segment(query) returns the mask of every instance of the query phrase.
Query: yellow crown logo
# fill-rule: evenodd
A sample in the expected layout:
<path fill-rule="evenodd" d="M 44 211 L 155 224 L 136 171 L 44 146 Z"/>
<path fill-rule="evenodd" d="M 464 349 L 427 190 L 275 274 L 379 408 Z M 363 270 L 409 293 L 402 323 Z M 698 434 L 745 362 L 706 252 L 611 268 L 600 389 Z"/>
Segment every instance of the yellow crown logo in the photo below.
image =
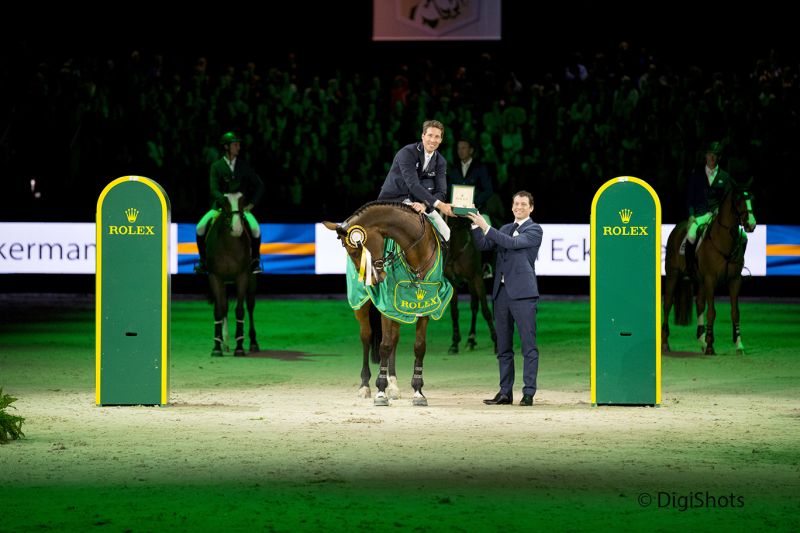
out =
<path fill-rule="evenodd" d="M 415 294 L 417 299 L 422 301 L 426 294 L 426 293 L 425 289 L 424 291 L 421 287 L 417 289 Z"/>
<path fill-rule="evenodd" d="M 619 211 L 619 215 L 621 219 L 621 220 L 624 224 L 628 224 L 629 223 L 633 213 L 631 210 L 626 208 Z"/>
<path fill-rule="evenodd" d="M 127 219 L 129 223 L 135 223 L 138 217 L 139 212 L 140 211 L 134 208 L 129 208 L 125 210 L 125 214 Z"/>

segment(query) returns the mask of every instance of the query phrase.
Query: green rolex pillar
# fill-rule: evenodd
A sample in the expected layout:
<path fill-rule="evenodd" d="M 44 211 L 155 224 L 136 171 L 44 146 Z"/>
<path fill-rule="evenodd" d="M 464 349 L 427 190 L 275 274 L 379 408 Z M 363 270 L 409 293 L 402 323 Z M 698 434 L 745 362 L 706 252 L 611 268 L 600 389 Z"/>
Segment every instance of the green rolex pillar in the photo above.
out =
<path fill-rule="evenodd" d="M 661 211 L 659 199 L 653 189 L 643 180 L 632 177 L 617 177 L 603 184 L 594 196 L 591 214 L 591 404 L 659 405 L 661 396 L 660 308 L 661 260 Z"/>
<path fill-rule="evenodd" d="M 98 199 L 96 218 L 97 265 L 96 270 L 96 405 L 133 405 L 137 404 L 164 405 L 168 403 L 170 292 L 169 257 L 170 201 L 161 186 L 147 177 L 127 176 L 114 180 L 105 187 Z"/>

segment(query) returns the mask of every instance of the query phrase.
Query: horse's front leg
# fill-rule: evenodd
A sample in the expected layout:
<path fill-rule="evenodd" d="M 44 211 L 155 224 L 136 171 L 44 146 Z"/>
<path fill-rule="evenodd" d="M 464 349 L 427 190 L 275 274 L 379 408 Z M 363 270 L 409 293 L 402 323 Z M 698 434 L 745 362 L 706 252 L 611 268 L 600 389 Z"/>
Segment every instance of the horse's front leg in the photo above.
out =
<path fill-rule="evenodd" d="M 389 363 L 390 357 L 392 353 L 396 348 L 399 338 L 399 324 L 385 317 L 381 317 L 382 331 L 382 337 L 380 347 L 380 365 L 378 377 L 376 380 L 376 386 L 378 392 L 374 400 L 374 405 L 379 406 L 385 406 L 389 405 L 389 400 L 386 391 L 388 385 Z"/>
<path fill-rule="evenodd" d="M 361 382 L 358 393 L 358 396 L 362 398 L 369 398 L 371 395 L 369 384 L 371 376 L 370 365 L 370 354 L 372 334 L 372 330 L 369 319 L 369 310 L 372 304 L 368 303 L 353 312 L 359 324 L 359 333 L 362 346 L 363 355 L 361 373 Z"/>
<path fill-rule="evenodd" d="M 448 354 L 457 354 L 459 351 L 459 344 L 461 339 L 459 323 L 458 294 L 456 286 L 454 281 L 453 286 L 453 295 L 450 302 L 450 306 L 452 325 L 452 343 L 448 350 Z"/>
<path fill-rule="evenodd" d="M 236 347 L 233 355 L 239 357 L 245 356 L 244 343 L 244 302 L 247 296 L 248 278 L 246 275 L 240 275 L 236 282 L 237 296 L 237 303 L 235 309 L 236 322 L 235 335 Z"/>
<path fill-rule="evenodd" d="M 707 347 L 705 336 L 705 322 L 706 300 L 705 287 L 703 281 L 698 286 L 696 298 L 696 312 L 697 318 L 696 339 L 700 346 L 702 353 L 705 353 L 706 345 Z M 713 290 L 712 292 L 712 299 L 713 297 Z"/>
<path fill-rule="evenodd" d="M 211 355 L 217 357 L 221 357 L 223 353 L 222 345 L 223 341 L 223 325 L 224 319 L 227 313 L 227 301 L 224 284 L 217 275 L 209 274 L 209 281 L 211 292 L 214 298 L 214 344 Z"/>
<path fill-rule="evenodd" d="M 386 391 L 387 396 L 391 400 L 401 399 L 401 394 L 400 389 L 397 383 L 396 362 L 397 342 L 394 343 L 388 361 L 388 385 Z M 398 326 L 398 341 L 399 339 L 399 324 Z"/>
<path fill-rule="evenodd" d="M 411 383 L 414 393 L 412 403 L 416 406 L 428 406 L 427 400 L 421 391 L 424 384 L 423 375 L 423 362 L 426 351 L 426 334 L 429 318 L 428 316 L 418 318 L 416 329 L 416 337 L 414 347 L 415 358 L 413 375 Z"/>
<path fill-rule="evenodd" d="M 714 339 L 713 329 L 716 315 L 714 297 L 715 279 L 709 275 L 704 278 L 704 288 L 703 292 L 705 293 L 707 306 L 707 313 L 705 333 L 706 333 L 705 338 L 706 345 L 705 352 L 706 355 L 715 355 L 714 345 L 713 347 Z"/>
<path fill-rule="evenodd" d="M 736 354 L 739 355 L 744 355 L 744 346 L 741 338 L 740 323 L 740 316 L 738 302 L 738 296 L 740 291 L 742 280 L 741 276 L 736 276 L 729 282 L 729 290 L 731 305 L 732 335 L 733 342 L 735 346 Z"/>

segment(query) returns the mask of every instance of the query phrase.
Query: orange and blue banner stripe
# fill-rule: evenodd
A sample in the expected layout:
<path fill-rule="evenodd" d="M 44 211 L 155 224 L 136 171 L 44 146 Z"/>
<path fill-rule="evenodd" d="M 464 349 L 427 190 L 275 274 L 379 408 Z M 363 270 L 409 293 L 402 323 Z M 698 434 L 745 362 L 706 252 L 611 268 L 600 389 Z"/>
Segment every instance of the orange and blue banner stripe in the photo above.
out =
<path fill-rule="evenodd" d="M 267 223 L 260 224 L 262 235 L 261 253 L 262 265 L 265 274 L 314 274 L 316 249 L 314 224 L 293 224 Z M 195 235 L 195 224 L 178 224 L 178 273 L 193 273 L 194 266 L 199 259 Z"/>
<path fill-rule="evenodd" d="M 767 276 L 793 276 L 800 275 L 800 226 L 791 226 L 769 225 L 767 229 L 767 243 L 766 250 Z"/>

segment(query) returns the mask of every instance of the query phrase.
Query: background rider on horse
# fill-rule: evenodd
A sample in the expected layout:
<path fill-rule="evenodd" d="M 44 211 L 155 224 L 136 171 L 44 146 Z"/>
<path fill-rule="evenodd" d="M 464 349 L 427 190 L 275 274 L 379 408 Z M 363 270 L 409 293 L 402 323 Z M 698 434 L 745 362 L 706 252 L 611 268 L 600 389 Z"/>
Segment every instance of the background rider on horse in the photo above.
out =
<path fill-rule="evenodd" d="M 722 145 L 718 142 L 712 142 L 706 151 L 704 169 L 693 172 L 688 179 L 687 194 L 687 199 L 689 215 L 689 226 L 686 234 L 680 246 L 680 255 L 685 255 L 687 240 L 693 252 L 697 236 L 698 227 L 708 223 L 716 212 L 731 183 L 731 177 L 729 173 L 719 167 L 722 151 Z"/>
<path fill-rule="evenodd" d="M 207 231 L 213 221 L 220 213 L 223 203 L 228 201 L 224 195 L 228 193 L 241 193 L 248 202 L 244 208 L 244 216 L 250 231 L 252 250 L 252 273 L 261 273 L 260 258 L 261 234 L 259 225 L 251 211 L 261 198 L 264 192 L 264 185 L 261 179 L 247 162 L 238 157 L 241 147 L 241 139 L 232 132 L 226 132 L 219 141 L 223 148 L 223 157 L 211 164 L 210 171 L 210 194 L 212 208 L 202 218 L 196 228 L 196 237 L 200 260 L 199 264 L 195 268 L 195 272 L 207 274 L 205 236 Z"/>

